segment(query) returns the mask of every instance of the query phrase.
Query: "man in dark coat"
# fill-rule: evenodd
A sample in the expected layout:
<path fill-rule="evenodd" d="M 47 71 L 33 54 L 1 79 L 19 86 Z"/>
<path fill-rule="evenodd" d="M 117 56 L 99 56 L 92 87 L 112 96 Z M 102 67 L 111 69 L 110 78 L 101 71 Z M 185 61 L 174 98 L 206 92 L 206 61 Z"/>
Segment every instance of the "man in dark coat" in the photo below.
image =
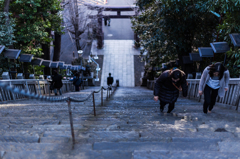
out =
<path fill-rule="evenodd" d="M 58 74 L 57 70 L 54 70 L 53 72 L 52 83 L 54 87 L 54 92 L 56 96 L 57 94 L 57 89 L 59 93 L 61 96 L 62 94 L 61 90 L 60 90 L 63 85 L 62 80 L 62 76 Z"/>
<path fill-rule="evenodd" d="M 81 83 L 80 73 L 79 72 L 75 73 L 75 76 L 73 77 L 74 78 L 69 81 L 73 81 L 73 85 L 75 85 L 75 91 L 80 91 L 79 87 L 81 86 L 82 82 Z"/>
<path fill-rule="evenodd" d="M 111 73 L 109 73 L 109 77 L 107 77 L 107 85 L 110 86 L 113 84 L 113 77 L 111 77 Z"/>
<path fill-rule="evenodd" d="M 154 87 L 154 99 L 157 103 L 158 100 L 160 100 L 160 111 L 163 112 L 165 104 L 169 104 L 167 113 L 169 113 L 173 110 L 178 97 L 179 97 L 179 91 L 182 91 L 184 97 L 188 96 L 187 95 L 188 87 L 186 79 L 186 76 L 184 72 L 178 69 L 174 69 L 176 70 L 168 70 L 164 71 L 161 75 L 157 80 Z"/>
<path fill-rule="evenodd" d="M 109 73 L 109 77 L 107 77 L 107 84 L 110 88 L 111 91 L 111 86 L 112 86 L 114 79 L 113 81 L 113 77 L 111 77 L 111 73 Z"/>
<path fill-rule="evenodd" d="M 104 23 L 106 27 L 107 25 L 107 21 L 108 19 L 105 15 L 104 19 Z"/>

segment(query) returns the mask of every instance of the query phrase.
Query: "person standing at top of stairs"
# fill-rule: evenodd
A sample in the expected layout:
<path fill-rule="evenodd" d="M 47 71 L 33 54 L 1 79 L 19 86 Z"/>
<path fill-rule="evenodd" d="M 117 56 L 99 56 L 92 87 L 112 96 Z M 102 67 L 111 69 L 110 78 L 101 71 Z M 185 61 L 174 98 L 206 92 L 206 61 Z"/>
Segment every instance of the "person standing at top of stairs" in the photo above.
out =
<path fill-rule="evenodd" d="M 110 86 L 110 90 L 111 90 L 111 86 L 112 86 L 114 80 L 112 76 L 111 78 L 111 73 L 109 73 L 109 77 L 107 77 L 107 84 L 109 88 Z"/>

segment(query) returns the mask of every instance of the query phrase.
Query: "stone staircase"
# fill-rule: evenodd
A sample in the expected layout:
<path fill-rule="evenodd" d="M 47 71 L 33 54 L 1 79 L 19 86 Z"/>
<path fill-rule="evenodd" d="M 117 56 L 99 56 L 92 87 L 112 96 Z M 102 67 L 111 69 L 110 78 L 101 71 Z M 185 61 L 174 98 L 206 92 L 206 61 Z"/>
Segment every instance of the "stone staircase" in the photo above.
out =
<path fill-rule="evenodd" d="M 240 154 L 239 150 L 240 146 L 240 117 L 238 112 L 216 105 L 211 114 L 206 115 L 202 113 L 202 104 L 196 101 L 183 98 L 179 99 L 173 112 L 169 114 L 159 112 L 159 104 L 153 101 L 152 91 L 141 87 L 129 88 L 119 87 L 109 101 L 105 101 L 104 106 L 100 106 L 100 93 L 96 95 L 96 110 L 97 116 L 93 117 L 92 99 L 82 103 L 72 103 L 74 129 L 76 141 L 74 150 L 72 150 L 72 144 L 67 103 L 55 103 L 32 100 L 25 100 L 2 104 L 0 106 L 0 158 L 6 159 L 11 158 L 37 158 L 50 159 L 54 158 L 87 159 L 143 159 L 196 158 L 235 158 L 239 158 Z M 84 98 L 90 93 L 90 89 L 79 92 L 72 92 L 64 95 Z M 103 96 L 106 97 L 106 91 Z M 163 111 L 166 112 L 167 108 Z"/>

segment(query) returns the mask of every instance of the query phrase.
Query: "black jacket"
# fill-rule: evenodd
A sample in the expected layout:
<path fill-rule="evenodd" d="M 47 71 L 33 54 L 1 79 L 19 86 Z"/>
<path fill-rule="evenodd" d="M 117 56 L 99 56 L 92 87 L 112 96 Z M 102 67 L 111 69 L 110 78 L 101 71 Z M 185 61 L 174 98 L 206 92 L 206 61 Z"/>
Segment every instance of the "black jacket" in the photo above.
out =
<path fill-rule="evenodd" d="M 113 77 L 109 76 L 108 78 L 107 76 L 107 85 L 111 85 L 112 84 L 114 80 L 113 81 Z"/>
<path fill-rule="evenodd" d="M 157 80 L 154 87 L 154 96 L 159 96 L 159 100 L 168 103 L 172 103 L 176 102 L 178 97 L 179 97 L 179 91 L 173 84 L 172 80 L 170 76 L 171 71 L 169 70 L 165 70 Z M 182 88 L 182 92 L 184 97 L 188 96 L 187 95 L 188 88 L 186 80 L 186 76 L 184 72 L 182 72 L 181 76 L 182 76 L 180 80 L 175 84 L 179 89 L 180 85 Z"/>
<path fill-rule="evenodd" d="M 60 89 L 62 86 L 63 85 L 62 80 L 62 76 L 58 74 L 57 74 L 53 76 L 52 79 L 52 83 L 54 87 L 55 88 Z"/>

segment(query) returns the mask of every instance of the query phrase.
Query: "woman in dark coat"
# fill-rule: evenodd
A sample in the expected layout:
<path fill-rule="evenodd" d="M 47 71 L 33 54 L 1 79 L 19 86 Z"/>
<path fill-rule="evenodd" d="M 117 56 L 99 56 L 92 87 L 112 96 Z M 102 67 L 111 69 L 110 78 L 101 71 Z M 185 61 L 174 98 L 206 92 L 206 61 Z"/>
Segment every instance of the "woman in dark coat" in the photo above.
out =
<path fill-rule="evenodd" d="M 179 97 L 179 91 L 182 91 L 184 97 L 188 96 L 187 95 L 188 85 L 187 86 L 186 76 L 184 72 L 178 69 L 174 69 L 176 70 L 168 70 L 164 71 L 161 75 L 157 80 L 154 87 L 154 99 L 157 103 L 158 100 L 160 100 L 160 111 L 163 112 L 165 104 L 169 104 L 167 113 L 169 113 L 173 110 L 178 97 Z"/>
<path fill-rule="evenodd" d="M 57 94 L 57 89 L 59 93 L 61 95 L 62 95 L 61 88 L 63 84 L 62 81 L 62 76 L 58 74 L 58 73 L 55 69 L 53 72 L 52 83 L 54 88 L 54 92 L 56 96 Z"/>

